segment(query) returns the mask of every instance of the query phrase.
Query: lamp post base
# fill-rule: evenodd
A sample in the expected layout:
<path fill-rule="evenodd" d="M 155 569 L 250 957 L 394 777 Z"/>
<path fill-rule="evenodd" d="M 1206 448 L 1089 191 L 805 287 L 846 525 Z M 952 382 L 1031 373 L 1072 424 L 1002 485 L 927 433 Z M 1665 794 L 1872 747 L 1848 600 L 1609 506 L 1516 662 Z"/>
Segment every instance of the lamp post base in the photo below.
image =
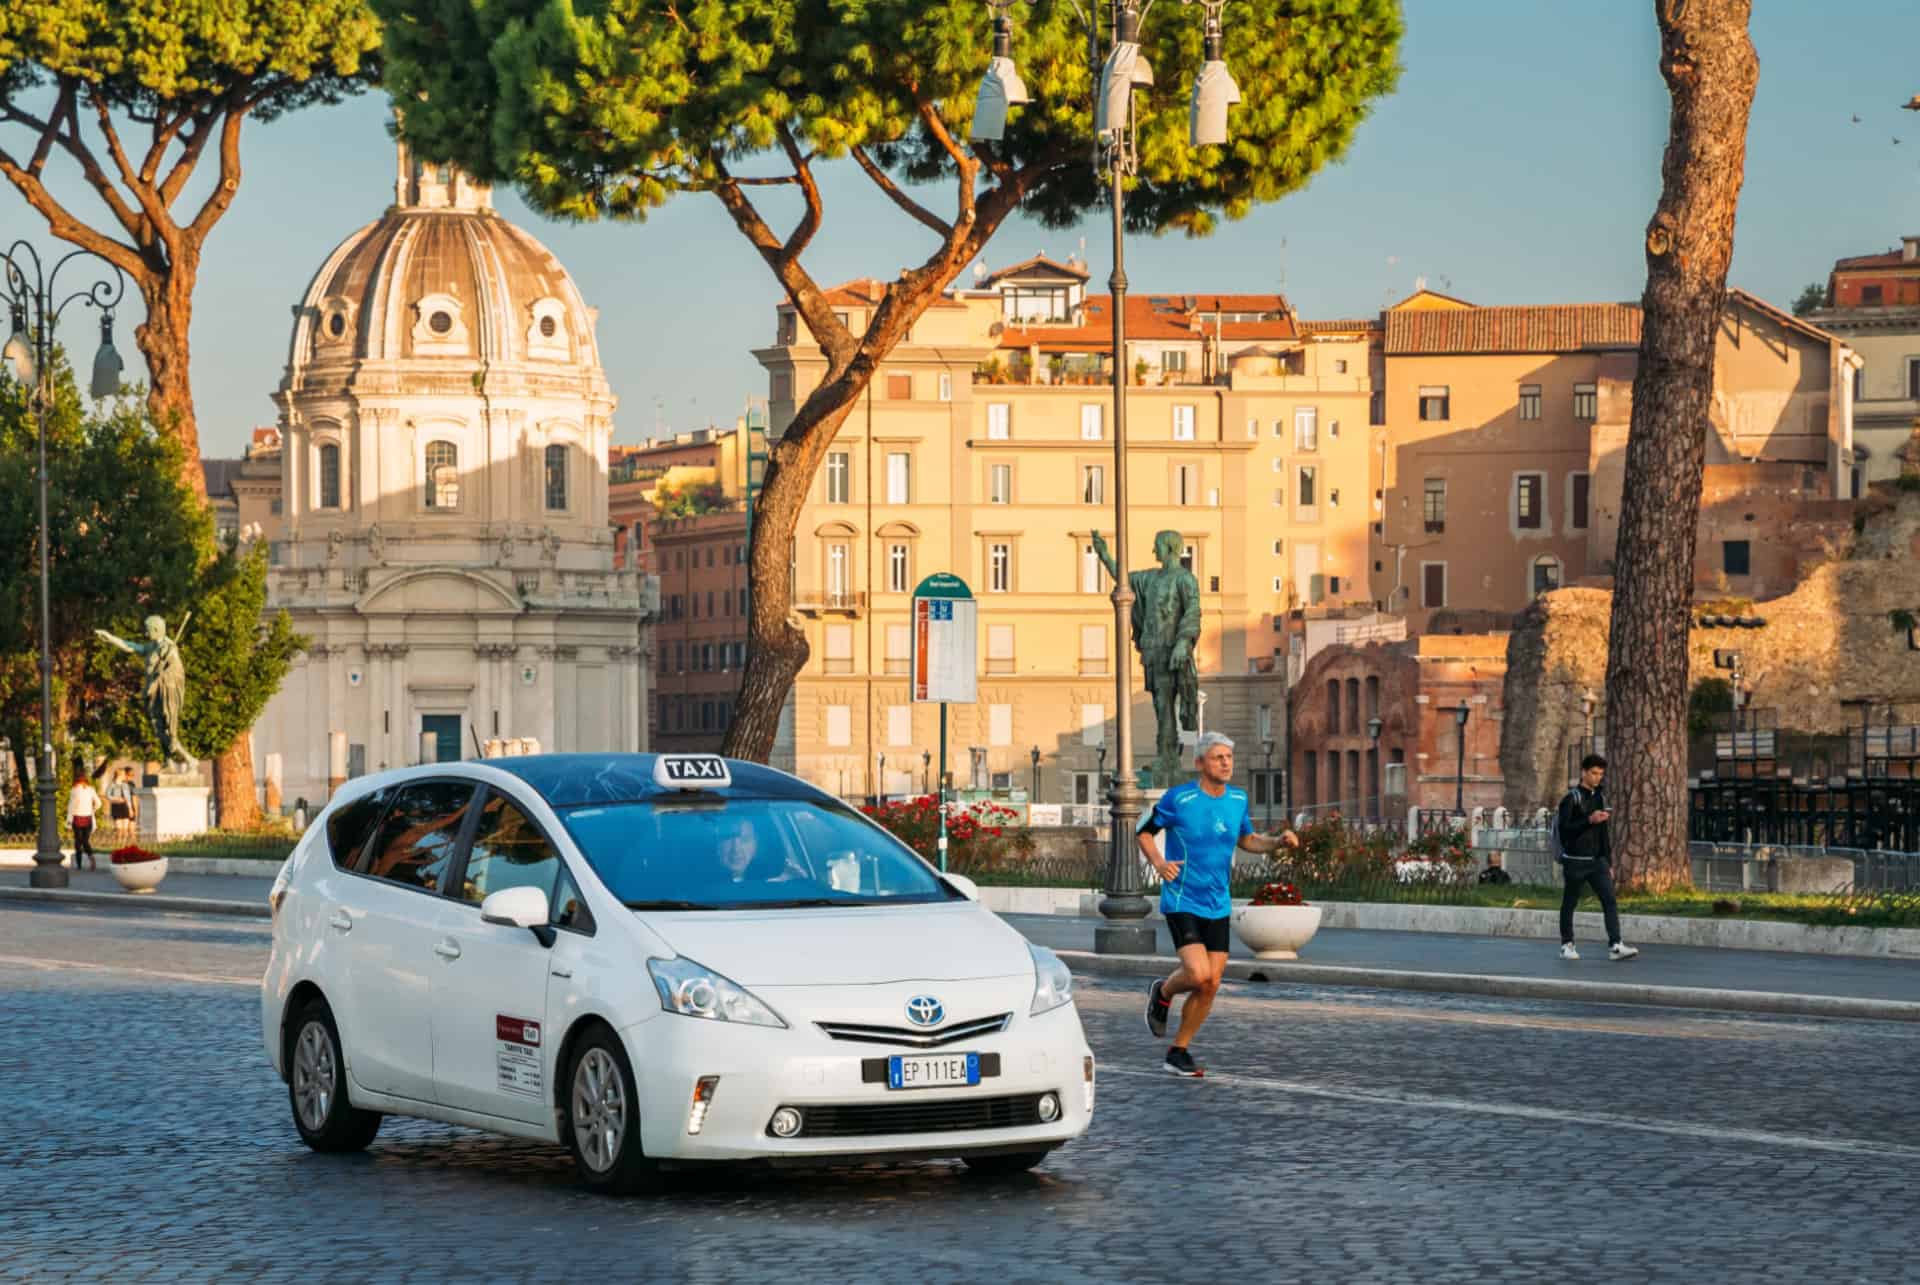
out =
<path fill-rule="evenodd" d="M 1094 931 L 1095 953 L 1104 955 L 1152 956 L 1157 953 L 1157 927 L 1149 920 L 1115 920 L 1097 924 Z"/>
<path fill-rule="evenodd" d="M 62 863 L 64 858 L 56 852 L 50 859 L 43 853 L 35 853 L 35 867 L 30 874 L 30 886 L 34 888 L 60 889 L 68 887 L 70 882 L 68 871 Z"/>

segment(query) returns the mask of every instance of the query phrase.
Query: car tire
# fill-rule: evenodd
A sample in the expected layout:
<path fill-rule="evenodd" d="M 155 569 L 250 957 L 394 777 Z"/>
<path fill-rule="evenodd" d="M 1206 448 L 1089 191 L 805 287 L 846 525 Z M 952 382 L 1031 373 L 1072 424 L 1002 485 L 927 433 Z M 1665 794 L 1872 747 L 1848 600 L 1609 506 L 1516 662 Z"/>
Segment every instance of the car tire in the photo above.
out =
<path fill-rule="evenodd" d="M 289 1102 L 295 1124 L 304 1143 L 318 1153 L 347 1153 L 365 1149 L 377 1135 L 383 1119 L 382 1114 L 353 1107 L 349 1098 L 344 1054 L 334 1020 L 326 1002 L 315 998 L 301 1008 L 288 1031 L 287 1058 Z"/>
<path fill-rule="evenodd" d="M 618 1035 L 604 1026 L 597 1026 L 583 1034 L 569 1057 L 562 1099 L 561 1130 L 582 1183 L 590 1189 L 610 1194 L 654 1194 L 661 1190 L 660 1167 L 642 1152 L 637 1087 L 630 1063 Z"/>
<path fill-rule="evenodd" d="M 962 1157 L 964 1163 L 972 1173 L 985 1177 L 1005 1177 L 1027 1172 L 1043 1161 L 1047 1155 L 1047 1150 L 1021 1153 L 999 1154 Z"/>

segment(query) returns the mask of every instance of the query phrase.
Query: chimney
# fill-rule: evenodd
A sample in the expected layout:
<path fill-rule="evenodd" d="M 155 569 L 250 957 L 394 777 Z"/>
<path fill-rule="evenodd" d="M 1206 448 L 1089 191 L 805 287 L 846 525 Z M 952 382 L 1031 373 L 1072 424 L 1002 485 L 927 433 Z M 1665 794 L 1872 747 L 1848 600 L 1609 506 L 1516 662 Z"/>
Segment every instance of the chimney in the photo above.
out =
<path fill-rule="evenodd" d="M 1907 236 L 1903 238 L 1902 259 L 1910 262 L 1920 260 L 1920 236 Z"/>

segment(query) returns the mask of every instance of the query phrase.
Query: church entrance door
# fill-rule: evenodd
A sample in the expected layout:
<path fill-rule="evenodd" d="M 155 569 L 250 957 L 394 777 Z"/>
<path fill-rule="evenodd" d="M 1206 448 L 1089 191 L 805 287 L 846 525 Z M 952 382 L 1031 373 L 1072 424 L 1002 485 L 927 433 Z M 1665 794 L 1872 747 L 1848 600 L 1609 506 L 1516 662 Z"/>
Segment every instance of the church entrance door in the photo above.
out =
<path fill-rule="evenodd" d="M 435 762 L 453 762 L 461 759 L 461 717 L 457 714 L 421 714 L 422 733 L 434 735 L 436 743 Z"/>

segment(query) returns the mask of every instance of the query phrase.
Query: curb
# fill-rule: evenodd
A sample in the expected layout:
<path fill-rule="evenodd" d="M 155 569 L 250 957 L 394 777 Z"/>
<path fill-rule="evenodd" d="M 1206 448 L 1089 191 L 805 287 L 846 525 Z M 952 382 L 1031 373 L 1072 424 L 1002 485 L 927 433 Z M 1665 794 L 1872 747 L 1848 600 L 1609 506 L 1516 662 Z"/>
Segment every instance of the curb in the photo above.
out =
<path fill-rule="evenodd" d="M 117 892 L 95 892 L 83 890 L 0 887 L 0 904 L 8 902 L 79 908 L 107 908 L 138 913 L 175 913 L 270 919 L 273 912 L 265 902 L 239 901 Z"/>
<path fill-rule="evenodd" d="M 1527 977 L 1426 972 L 1229 959 L 1226 977 L 1235 981 L 1367 988 L 1741 1012 L 1791 1016 L 1920 1022 L 1920 1003 L 1874 999 L 1705 988 L 1581 982 Z M 1165 976 L 1178 961 L 1154 956 L 1112 956 L 1064 950 L 1055 952 L 1077 973 L 1141 977 Z"/>

